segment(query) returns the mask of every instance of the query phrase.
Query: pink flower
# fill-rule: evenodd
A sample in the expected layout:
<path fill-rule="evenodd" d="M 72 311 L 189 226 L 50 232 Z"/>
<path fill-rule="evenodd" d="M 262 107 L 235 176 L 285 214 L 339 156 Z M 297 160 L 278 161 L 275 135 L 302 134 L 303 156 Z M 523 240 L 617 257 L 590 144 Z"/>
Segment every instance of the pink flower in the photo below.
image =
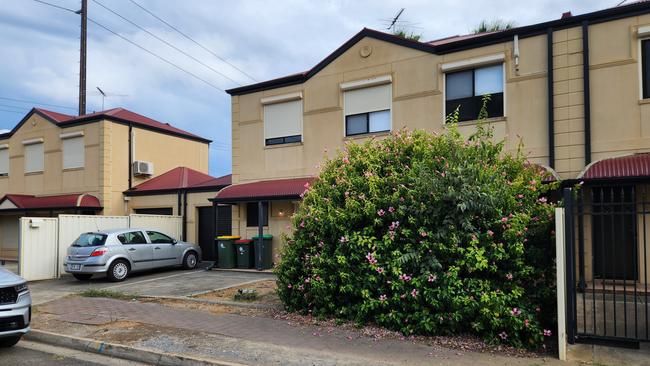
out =
<path fill-rule="evenodd" d="M 417 297 L 419 292 L 418 291 L 417 289 L 413 289 L 411 292 L 411 296 L 415 298 L 416 297 Z"/>
<path fill-rule="evenodd" d="M 388 210 L 391 214 L 392 213 L 395 211 L 395 208 L 391 206 L 388 208 Z"/>
<path fill-rule="evenodd" d="M 324 245 L 324 242 L 322 241 L 320 241 L 318 245 L 321 249 Z"/>
<path fill-rule="evenodd" d="M 488 230 L 487 233 L 489 236 L 493 236 L 494 234 L 494 232 L 490 230 Z"/>
<path fill-rule="evenodd" d="M 511 314 L 514 316 L 519 316 L 521 314 L 521 310 L 515 307 L 511 310 Z"/>
<path fill-rule="evenodd" d="M 429 275 L 427 280 L 428 282 L 432 282 L 436 281 L 437 277 L 435 274 L 433 275 Z"/>
<path fill-rule="evenodd" d="M 302 228 L 306 227 L 305 226 L 305 222 L 306 221 L 302 220 L 299 226 Z"/>
<path fill-rule="evenodd" d="M 541 308 L 540 307 L 536 307 L 535 311 L 538 312 L 542 311 L 541 310 Z"/>
<path fill-rule="evenodd" d="M 505 223 L 509 220 L 508 219 L 507 217 L 503 217 L 502 219 L 501 217 L 501 222 L 504 223 Z"/>
<path fill-rule="evenodd" d="M 524 195 L 523 194 L 519 194 L 518 193 L 517 198 L 521 198 L 519 199 L 524 198 Z"/>
<path fill-rule="evenodd" d="M 390 231 L 394 231 L 398 228 L 400 224 L 399 221 L 394 221 L 396 222 L 392 222 L 389 228 Z"/>
<path fill-rule="evenodd" d="M 349 164 L 350 161 L 349 160 L 347 156 L 344 156 L 346 157 L 342 157 L 344 158 L 342 159 L 345 164 Z"/>
<path fill-rule="evenodd" d="M 529 326 L 529 321 L 530 320 L 526 319 L 524 321 L 524 326 L 527 327 Z"/>
<path fill-rule="evenodd" d="M 404 274 L 400 274 L 399 277 L 399 279 L 404 281 L 407 282 L 411 280 L 412 278 L 411 276 Z"/>
<path fill-rule="evenodd" d="M 428 235 L 429 234 L 425 231 L 421 231 L 420 234 L 422 237 L 427 237 Z"/>
<path fill-rule="evenodd" d="M 381 294 L 383 295 L 380 295 L 379 300 L 382 301 L 382 302 L 387 300 L 387 296 L 385 294 Z"/>
<path fill-rule="evenodd" d="M 537 183 L 538 182 L 534 179 L 529 182 L 531 186 L 532 185 L 536 185 Z"/>
<path fill-rule="evenodd" d="M 511 280 L 513 279 L 513 275 L 511 273 L 507 273 L 509 274 L 506 274 L 506 279 Z"/>
<path fill-rule="evenodd" d="M 508 337 L 506 332 L 504 331 L 503 331 L 497 335 L 503 340 L 506 340 L 507 338 Z"/>
<path fill-rule="evenodd" d="M 381 209 L 377 211 L 377 214 L 381 217 L 385 215 L 385 211 L 382 209 Z"/>
<path fill-rule="evenodd" d="M 441 175 L 443 177 L 447 176 L 446 175 L 445 172 L 442 172 Z"/>
<path fill-rule="evenodd" d="M 349 193 L 347 190 L 344 194 L 346 198 L 349 197 Z"/>
<path fill-rule="evenodd" d="M 545 203 L 547 202 L 547 198 L 546 197 L 542 197 L 537 200 L 541 203 Z"/>
<path fill-rule="evenodd" d="M 369 252 L 368 254 L 367 252 L 366 258 L 371 265 L 373 265 L 377 263 L 377 261 L 374 257 L 374 254 Z"/>
<path fill-rule="evenodd" d="M 546 337 L 550 337 L 552 334 L 551 330 L 544 329 L 543 331 L 543 335 Z"/>
<path fill-rule="evenodd" d="M 311 188 L 310 187 L 310 186 L 309 182 L 308 182 L 304 184 L 304 188 L 307 189 Z"/>
<path fill-rule="evenodd" d="M 346 237 L 348 236 L 342 236 L 340 239 L 340 241 L 341 243 L 345 243 L 349 241 L 350 240 Z"/>
<path fill-rule="evenodd" d="M 321 279 L 321 277 L 317 275 L 315 278 L 315 280 L 320 281 Z"/>
<path fill-rule="evenodd" d="M 310 283 L 311 279 L 309 278 L 307 278 L 303 281 L 306 283 Z"/>
<path fill-rule="evenodd" d="M 287 288 L 291 289 L 292 288 L 292 284 L 288 284 L 287 287 Z"/>
<path fill-rule="evenodd" d="M 404 200 L 404 197 L 401 197 L 399 198 L 400 202 L 404 202 L 405 198 Z"/>
<path fill-rule="evenodd" d="M 375 270 L 380 274 L 382 274 L 384 272 L 384 268 L 383 267 L 379 267 Z"/>

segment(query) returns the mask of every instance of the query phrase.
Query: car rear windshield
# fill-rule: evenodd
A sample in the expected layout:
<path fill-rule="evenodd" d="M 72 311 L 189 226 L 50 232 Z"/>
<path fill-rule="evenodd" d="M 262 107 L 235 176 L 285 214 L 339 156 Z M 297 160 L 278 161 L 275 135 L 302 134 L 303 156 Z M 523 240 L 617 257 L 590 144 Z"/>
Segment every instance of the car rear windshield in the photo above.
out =
<path fill-rule="evenodd" d="M 77 247 L 103 246 L 105 243 L 107 235 L 103 234 L 93 233 L 85 233 L 80 235 L 78 239 L 76 239 L 72 246 Z"/>

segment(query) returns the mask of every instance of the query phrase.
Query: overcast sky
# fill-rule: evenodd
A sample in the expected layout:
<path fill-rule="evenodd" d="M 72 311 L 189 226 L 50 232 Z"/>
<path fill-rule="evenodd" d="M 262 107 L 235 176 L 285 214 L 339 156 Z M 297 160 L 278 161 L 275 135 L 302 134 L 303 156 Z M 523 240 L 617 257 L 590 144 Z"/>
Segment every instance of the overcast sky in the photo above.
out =
<path fill-rule="evenodd" d="M 282 1 L 134 0 L 258 81 L 269 79 L 309 69 L 362 28 L 385 29 L 388 20 L 402 7 L 406 8 L 401 18 L 426 41 L 467 32 L 482 19 L 501 18 L 525 25 L 559 18 L 562 12 L 572 11 L 574 15 L 614 6 L 621 0 L 530 0 L 526 1 L 488 0 L 416 0 L 390 1 L 364 0 Z M 222 175 L 231 172 L 230 147 L 230 97 L 212 86 L 225 89 L 254 82 L 250 78 L 163 24 L 128 0 L 95 0 L 189 54 L 211 68 L 206 67 L 180 53 L 102 7 L 94 0 L 89 0 L 89 17 L 105 26 L 205 80 L 213 86 L 198 80 L 90 22 L 88 33 L 88 112 L 101 110 L 101 98 L 95 87 L 99 87 L 109 94 L 104 108 L 123 107 L 155 119 L 166 122 L 213 140 L 210 151 L 210 174 Z M 27 0 L 0 0 L 0 35 L 2 50 L 0 73 L 0 129 L 11 129 L 33 105 L 1 98 L 23 99 L 41 103 L 40 107 L 76 115 L 78 75 L 79 15 Z M 81 6 L 79 0 L 46 0 L 51 3 L 75 10 Z M 232 81 L 210 69 L 221 72 Z"/>

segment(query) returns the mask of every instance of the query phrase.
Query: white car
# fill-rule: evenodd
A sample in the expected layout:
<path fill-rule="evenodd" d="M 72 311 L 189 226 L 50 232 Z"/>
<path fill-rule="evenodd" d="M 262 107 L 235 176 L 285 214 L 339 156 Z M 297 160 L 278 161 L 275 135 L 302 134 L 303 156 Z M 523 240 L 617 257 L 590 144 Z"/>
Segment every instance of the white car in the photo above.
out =
<path fill-rule="evenodd" d="M 31 297 L 26 280 L 5 269 L 0 268 L 0 347 L 10 347 L 16 344 L 21 338 L 25 334 L 30 330 L 31 312 Z"/>

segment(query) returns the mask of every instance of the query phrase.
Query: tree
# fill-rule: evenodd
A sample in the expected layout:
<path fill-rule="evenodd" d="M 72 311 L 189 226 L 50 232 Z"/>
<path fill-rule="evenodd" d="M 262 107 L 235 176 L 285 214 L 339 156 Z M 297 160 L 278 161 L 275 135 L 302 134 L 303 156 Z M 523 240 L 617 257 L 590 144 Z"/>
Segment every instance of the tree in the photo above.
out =
<path fill-rule="evenodd" d="M 482 20 L 479 25 L 472 29 L 471 33 L 476 34 L 500 31 L 514 28 L 517 24 L 513 21 L 505 21 L 501 19 L 495 19 L 490 21 L 486 20 Z"/>

